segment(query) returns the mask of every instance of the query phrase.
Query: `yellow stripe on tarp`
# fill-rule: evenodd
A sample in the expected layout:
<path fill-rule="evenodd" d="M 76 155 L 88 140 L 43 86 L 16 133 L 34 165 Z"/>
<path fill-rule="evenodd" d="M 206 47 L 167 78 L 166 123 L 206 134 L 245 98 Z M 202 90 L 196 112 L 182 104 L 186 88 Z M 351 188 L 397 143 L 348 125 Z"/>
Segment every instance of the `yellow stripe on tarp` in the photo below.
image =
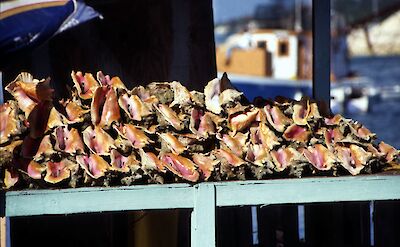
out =
<path fill-rule="evenodd" d="M 26 5 L 24 5 L 14 8 L 8 10 L 3 12 L 0 12 L 0 20 L 4 19 L 13 15 L 37 9 L 50 7 L 66 5 L 68 2 L 68 0 L 64 0 L 62 1 L 56 1 L 44 2 Z"/>

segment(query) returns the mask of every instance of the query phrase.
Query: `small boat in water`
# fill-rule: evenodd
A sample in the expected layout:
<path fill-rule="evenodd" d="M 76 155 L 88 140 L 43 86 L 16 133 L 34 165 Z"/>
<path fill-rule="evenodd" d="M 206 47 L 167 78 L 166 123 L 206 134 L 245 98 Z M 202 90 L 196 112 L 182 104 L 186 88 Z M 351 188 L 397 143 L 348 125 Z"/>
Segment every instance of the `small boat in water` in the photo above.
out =
<path fill-rule="evenodd" d="M 250 30 L 245 29 L 241 32 L 232 34 L 221 44 L 216 49 L 217 68 L 219 73 L 227 72 L 232 83 L 247 96 L 250 100 L 258 96 L 273 98 L 277 96 L 284 96 L 299 99 L 303 96 L 312 96 L 312 56 L 312 39 L 310 31 L 296 31 L 281 29 L 256 29 Z M 361 76 L 346 76 L 350 74 L 348 62 L 346 44 L 341 37 L 337 37 L 337 45 L 332 48 L 332 59 L 331 108 L 333 113 L 364 113 L 370 111 L 372 103 L 379 95 L 379 90 L 370 78 Z M 224 29 L 219 27 L 219 31 Z"/>

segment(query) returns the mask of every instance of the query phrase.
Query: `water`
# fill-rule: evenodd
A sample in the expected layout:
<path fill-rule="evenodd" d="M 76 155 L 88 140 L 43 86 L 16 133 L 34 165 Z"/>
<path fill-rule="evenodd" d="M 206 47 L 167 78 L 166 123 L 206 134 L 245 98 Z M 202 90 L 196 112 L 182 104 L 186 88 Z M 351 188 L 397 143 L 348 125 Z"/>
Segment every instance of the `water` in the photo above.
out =
<path fill-rule="evenodd" d="M 386 100 L 388 101 L 380 101 L 375 103 L 372 107 L 372 112 L 365 114 L 349 114 L 344 117 L 352 118 L 362 123 L 373 132 L 377 133 L 378 139 L 382 140 L 400 150 L 400 101 Z M 392 56 L 390 57 L 363 57 L 353 58 L 351 61 L 352 69 L 362 76 L 366 76 L 372 78 L 376 85 L 383 86 L 396 85 L 400 85 L 400 56 Z"/>

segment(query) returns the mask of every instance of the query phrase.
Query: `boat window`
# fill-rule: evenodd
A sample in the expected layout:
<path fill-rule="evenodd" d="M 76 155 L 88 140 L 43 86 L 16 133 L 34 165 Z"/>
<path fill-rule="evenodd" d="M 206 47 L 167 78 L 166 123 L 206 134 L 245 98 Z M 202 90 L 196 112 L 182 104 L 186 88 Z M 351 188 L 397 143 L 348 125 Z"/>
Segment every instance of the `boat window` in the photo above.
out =
<path fill-rule="evenodd" d="M 266 49 L 267 47 L 267 42 L 265 41 L 258 41 L 257 43 L 257 47 L 260 48 Z"/>
<path fill-rule="evenodd" d="M 279 40 L 278 43 L 278 56 L 288 56 L 289 54 L 289 44 L 287 40 Z"/>

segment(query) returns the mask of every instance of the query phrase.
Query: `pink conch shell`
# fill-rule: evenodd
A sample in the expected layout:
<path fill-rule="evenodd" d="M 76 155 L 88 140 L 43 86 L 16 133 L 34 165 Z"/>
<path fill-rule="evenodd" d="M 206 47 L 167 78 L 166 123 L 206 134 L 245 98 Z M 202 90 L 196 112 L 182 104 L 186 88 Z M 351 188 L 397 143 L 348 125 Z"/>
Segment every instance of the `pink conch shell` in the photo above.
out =
<path fill-rule="evenodd" d="M 24 129 L 23 123 L 19 118 L 17 114 L 17 106 L 15 102 L 14 101 L 10 101 L 0 105 L 0 144 L 2 144 L 8 142 L 12 136 L 19 134 L 21 134 L 25 128 Z"/>
<path fill-rule="evenodd" d="M 321 116 L 318 110 L 318 107 L 316 103 L 310 103 L 307 99 L 306 101 L 302 100 L 299 104 L 295 104 L 293 107 L 293 112 L 292 117 L 295 124 L 300 125 L 307 125 L 308 121 L 314 118 L 321 118 Z"/>
<path fill-rule="evenodd" d="M 138 121 L 141 121 L 143 116 L 144 117 L 149 115 L 152 113 L 148 107 L 146 105 L 137 95 L 133 95 L 129 96 L 128 93 L 124 93 L 119 97 L 118 101 L 119 105 L 126 113 L 129 117 L 130 119 Z"/>
<path fill-rule="evenodd" d="M 47 167 L 46 171 L 46 175 L 44 179 L 46 182 L 51 183 L 53 184 L 58 183 L 70 177 L 70 170 L 75 164 L 71 161 L 67 159 L 64 159 L 59 162 L 50 162 L 52 161 L 47 162 L 46 167 Z"/>
<path fill-rule="evenodd" d="M 276 106 L 265 105 L 264 109 L 268 123 L 276 130 L 280 132 L 282 132 L 285 130 L 285 126 L 289 125 L 292 121 L 282 113 L 282 111 Z"/>
<path fill-rule="evenodd" d="M 97 125 L 101 127 L 106 127 L 106 128 L 110 127 L 113 122 L 118 122 L 120 118 L 120 113 L 118 104 L 117 100 L 117 96 L 114 89 L 110 87 L 104 86 L 103 87 L 99 87 L 95 90 L 93 98 L 91 105 L 91 117 L 93 125 Z"/>
<path fill-rule="evenodd" d="M 215 124 L 213 120 L 213 114 L 208 112 L 204 113 L 201 111 L 195 108 L 193 108 L 191 112 L 190 124 L 189 128 L 192 132 L 193 133 L 199 135 L 203 137 L 207 137 L 210 135 L 215 134 Z"/>
<path fill-rule="evenodd" d="M 246 160 L 251 162 L 259 166 L 263 166 L 270 158 L 268 154 L 266 149 L 260 144 L 251 144 L 250 146 L 249 144 L 248 150 L 246 156 Z"/>
<path fill-rule="evenodd" d="M 284 170 L 289 166 L 295 163 L 300 155 L 295 149 L 287 147 L 285 148 L 279 148 L 278 150 L 274 150 L 270 152 L 273 161 L 275 165 L 275 169 L 279 172 L 283 171 Z"/>
<path fill-rule="evenodd" d="M 120 124 L 120 126 L 116 126 L 115 128 L 119 133 L 120 135 L 130 141 L 132 146 L 136 148 L 142 148 L 146 146 L 148 144 L 152 142 L 146 135 L 143 131 L 131 124 Z"/>
<path fill-rule="evenodd" d="M 68 118 L 69 123 L 73 123 L 82 122 L 85 120 L 83 116 L 91 111 L 89 109 L 85 109 L 75 101 L 69 101 L 64 104 L 67 115 L 67 120 Z"/>
<path fill-rule="evenodd" d="M 235 134 L 237 131 L 241 131 L 245 129 L 251 125 L 253 121 L 255 121 L 256 118 L 258 114 L 258 109 L 254 109 L 252 110 L 247 112 L 236 114 L 229 116 L 229 122 L 230 128 Z"/>
<path fill-rule="evenodd" d="M 71 76 L 73 80 L 75 88 L 77 89 L 78 95 L 80 98 L 84 99 L 88 99 L 92 98 L 93 95 L 95 90 L 98 86 L 100 86 L 98 82 L 94 79 L 93 75 L 89 73 L 85 73 L 85 75 L 83 75 L 81 71 L 76 72 L 72 71 Z"/>
<path fill-rule="evenodd" d="M 215 155 L 218 159 L 223 160 L 224 160 L 229 164 L 234 167 L 237 167 L 246 163 L 246 162 L 237 156 L 233 153 L 229 151 L 221 149 L 217 149 L 216 151 L 215 149 Z"/>
<path fill-rule="evenodd" d="M 38 81 L 40 80 L 33 79 L 32 75 L 24 72 L 19 75 L 16 79 L 4 88 L 15 98 L 18 103 L 20 109 L 25 113 L 25 117 L 27 118 L 38 103 L 44 101 L 51 101 L 53 92 L 54 90 L 50 88 L 49 83 L 49 79 Z"/>
<path fill-rule="evenodd" d="M 3 182 L 4 180 L 4 188 L 7 189 L 11 188 L 12 187 L 19 181 L 19 177 L 18 173 L 7 169 L 5 169 L 4 177 Z"/>
<path fill-rule="evenodd" d="M 324 171 L 325 170 L 330 170 L 336 161 L 334 154 L 321 144 L 315 144 L 315 146 L 313 147 L 307 147 L 309 148 L 303 150 L 303 153 L 307 159 L 316 169 Z"/>
<path fill-rule="evenodd" d="M 112 86 L 113 88 L 124 89 L 126 90 L 126 87 L 119 77 L 114 77 L 110 79 L 110 77 L 109 75 L 105 75 L 101 72 L 103 71 L 99 71 L 98 73 L 97 71 L 97 79 L 103 87 L 104 86 Z"/>
<path fill-rule="evenodd" d="M 189 159 L 182 156 L 177 155 L 170 153 L 165 153 L 167 154 L 163 154 L 161 159 L 165 164 L 168 169 L 169 170 L 178 176 L 192 182 L 196 182 L 199 178 L 199 174 L 196 169 L 196 165 Z"/>
<path fill-rule="evenodd" d="M 259 124 L 258 135 L 260 140 L 263 146 L 269 150 L 271 150 L 276 146 L 280 144 L 278 137 L 275 134 L 266 124 L 262 123 Z"/>
<path fill-rule="evenodd" d="M 393 146 L 389 145 L 382 141 L 379 144 L 379 150 L 384 156 L 387 162 L 391 162 L 395 160 L 399 155 L 399 151 L 394 148 Z"/>
<path fill-rule="evenodd" d="M 46 166 L 40 164 L 34 161 L 31 161 L 28 165 L 27 169 L 27 173 L 29 176 L 30 177 L 34 179 L 40 179 L 42 178 L 41 174 L 46 170 Z"/>
<path fill-rule="evenodd" d="M 112 170 L 125 173 L 130 171 L 130 167 L 137 166 L 138 168 L 139 162 L 138 160 L 137 162 L 135 155 L 132 154 L 128 156 L 125 156 L 121 154 L 116 150 L 112 150 L 111 153 L 111 168 Z"/>
<path fill-rule="evenodd" d="M 340 123 L 343 119 L 344 118 L 340 115 L 338 114 L 336 115 L 331 118 L 325 118 L 325 124 L 329 126 L 335 125 L 339 125 Z"/>
<path fill-rule="evenodd" d="M 159 104 L 157 107 L 155 104 L 155 108 L 159 111 L 166 121 L 174 127 L 178 131 L 183 129 L 184 127 L 183 123 L 182 122 L 174 111 L 168 106 L 163 104 Z"/>
<path fill-rule="evenodd" d="M 201 178 L 206 181 L 210 178 L 211 175 L 214 170 L 215 166 L 220 162 L 214 158 L 210 157 L 212 156 L 207 156 L 203 154 L 197 153 L 195 153 L 192 157 L 193 162 L 198 166 L 201 173 Z"/>
<path fill-rule="evenodd" d="M 236 133 L 233 137 L 227 134 L 223 134 L 221 143 L 227 146 L 233 153 L 239 157 L 241 157 L 244 152 L 246 151 L 245 149 L 245 145 L 247 140 L 248 134 L 240 133 Z"/>
<path fill-rule="evenodd" d="M 351 175 L 356 175 L 360 173 L 360 172 L 364 167 L 367 163 L 371 156 L 371 153 L 367 152 L 362 148 L 356 145 L 350 145 L 350 148 L 338 146 L 337 145 L 336 149 L 340 163 Z"/>
<path fill-rule="evenodd" d="M 286 129 L 283 135 L 284 138 L 289 141 L 304 142 L 308 141 L 308 140 L 310 136 L 311 132 L 306 129 L 295 124 L 293 124 Z"/>
<path fill-rule="evenodd" d="M 327 145 L 333 145 L 343 140 L 344 138 L 343 134 L 342 133 L 338 127 L 337 127 L 333 129 L 327 129 L 325 128 L 321 131 L 323 131 L 324 138 Z"/>
<path fill-rule="evenodd" d="M 97 126 L 94 129 L 90 126 L 83 131 L 83 139 L 85 144 L 91 151 L 100 155 L 109 155 L 111 149 L 115 149 L 114 142 L 113 138 L 108 134 L 101 128 Z"/>
<path fill-rule="evenodd" d="M 161 172 L 165 173 L 166 172 L 166 168 L 164 163 L 159 159 L 158 158 L 154 153 L 150 152 L 146 152 L 142 149 L 140 149 L 139 152 L 141 160 L 141 164 L 142 168 L 145 172 L 148 172 L 156 169 Z"/>
<path fill-rule="evenodd" d="M 375 138 L 376 134 L 373 133 L 368 129 L 360 124 L 353 124 L 352 129 L 354 135 L 359 138 L 363 140 L 368 141 Z"/>
<path fill-rule="evenodd" d="M 101 157 L 97 154 L 90 154 L 90 156 L 82 155 L 77 157 L 76 159 L 78 163 L 86 172 L 89 176 L 95 179 L 99 178 L 104 176 L 106 171 L 108 171 L 110 167 L 108 163 Z"/>
<path fill-rule="evenodd" d="M 55 149 L 59 151 L 64 151 L 65 153 L 74 154 L 79 154 L 84 153 L 84 145 L 82 141 L 81 137 L 77 129 L 73 128 L 72 127 L 69 131 L 67 127 L 59 127 L 57 128 L 56 128 L 53 134 L 55 138 L 54 139 L 56 140 Z"/>
<path fill-rule="evenodd" d="M 161 133 L 163 134 L 159 134 L 160 138 L 166 143 L 171 152 L 178 155 L 185 151 L 186 149 L 186 148 L 175 136 L 170 133 Z"/>
<path fill-rule="evenodd" d="M 49 157 L 57 152 L 53 149 L 53 145 L 51 142 L 50 135 L 45 135 L 41 141 L 38 149 L 34 157 L 32 158 L 35 160 L 40 160 L 43 158 L 51 158 Z"/>
<path fill-rule="evenodd" d="M 53 94 L 54 90 L 50 87 L 49 82 L 50 84 L 50 78 L 40 80 L 34 79 L 32 75 L 25 72 L 20 73 L 15 80 L 6 86 L 6 90 L 13 95 L 14 91 L 19 89 L 24 92 L 27 96 L 37 102 L 40 101 L 51 101 Z"/>
<path fill-rule="evenodd" d="M 13 90 L 12 94 L 15 99 L 18 103 L 18 107 L 24 112 L 25 118 L 28 118 L 30 114 L 37 105 L 38 103 L 33 100 L 26 95 L 22 89 L 18 88 L 17 88 Z"/>

